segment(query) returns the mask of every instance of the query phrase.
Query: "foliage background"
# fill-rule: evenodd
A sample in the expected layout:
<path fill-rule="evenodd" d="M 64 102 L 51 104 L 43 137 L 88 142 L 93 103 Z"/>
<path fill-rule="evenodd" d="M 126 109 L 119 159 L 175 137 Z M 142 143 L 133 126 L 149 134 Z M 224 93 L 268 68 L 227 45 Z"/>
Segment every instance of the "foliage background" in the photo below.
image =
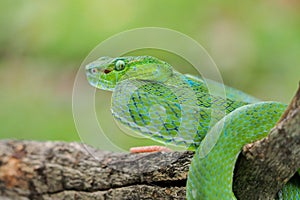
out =
<path fill-rule="evenodd" d="M 100 0 L 85 1 L 75 0 L 67 0 L 63 1 L 53 0 L 38 1 L 30 0 L 1 0 L 0 7 L 0 138 L 8 138 L 76 141 L 80 140 L 75 128 L 72 115 L 72 89 L 77 70 L 88 53 L 100 42 L 116 33 L 133 28 L 149 26 L 156 26 L 174 29 L 190 36 L 204 46 L 219 67 L 225 83 L 265 100 L 275 100 L 287 103 L 295 91 L 300 77 L 300 4 L 297 0 L 253 1 L 242 2 L 230 1 L 202 1 L 192 0 L 188 1 L 128 0 L 114 0 L 110 1 Z M 109 93 L 105 93 L 103 97 L 109 100 Z M 123 141 L 126 147 L 129 141 Z"/>

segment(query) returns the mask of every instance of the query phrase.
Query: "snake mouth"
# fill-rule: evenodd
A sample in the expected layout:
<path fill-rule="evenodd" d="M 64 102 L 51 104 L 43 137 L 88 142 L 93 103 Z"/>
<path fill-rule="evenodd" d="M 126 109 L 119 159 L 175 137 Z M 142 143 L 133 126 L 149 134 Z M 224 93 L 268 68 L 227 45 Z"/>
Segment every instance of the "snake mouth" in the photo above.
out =
<path fill-rule="evenodd" d="M 112 82 L 105 79 L 99 79 L 99 76 L 93 74 L 89 74 L 87 77 L 89 83 L 94 87 L 99 88 L 97 89 L 112 90 L 114 86 L 114 84 Z"/>

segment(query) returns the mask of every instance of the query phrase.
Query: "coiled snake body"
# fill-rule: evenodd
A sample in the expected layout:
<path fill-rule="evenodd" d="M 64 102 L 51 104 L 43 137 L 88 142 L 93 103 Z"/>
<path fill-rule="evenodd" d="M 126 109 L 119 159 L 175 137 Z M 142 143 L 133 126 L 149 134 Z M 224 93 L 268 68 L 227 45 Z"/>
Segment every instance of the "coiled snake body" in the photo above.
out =
<path fill-rule="evenodd" d="M 278 120 L 287 106 L 277 102 L 261 102 L 255 98 L 240 91 L 220 84 L 216 82 L 182 74 L 174 70 L 172 66 L 165 62 L 150 56 L 140 56 L 136 57 L 120 57 L 116 58 L 102 57 L 86 66 L 87 79 L 92 86 L 105 90 L 113 91 L 111 108 L 113 116 L 124 125 L 146 136 L 163 143 L 183 146 L 191 150 L 197 150 L 191 164 L 188 176 L 187 189 L 187 199 L 235 199 L 232 189 L 232 180 L 234 167 L 238 154 L 244 145 L 265 137 Z M 300 199 L 299 187 L 288 183 L 278 195 L 279 199 Z M 221 93 L 225 90 L 226 96 Z M 209 89 L 213 88 L 213 93 Z"/>

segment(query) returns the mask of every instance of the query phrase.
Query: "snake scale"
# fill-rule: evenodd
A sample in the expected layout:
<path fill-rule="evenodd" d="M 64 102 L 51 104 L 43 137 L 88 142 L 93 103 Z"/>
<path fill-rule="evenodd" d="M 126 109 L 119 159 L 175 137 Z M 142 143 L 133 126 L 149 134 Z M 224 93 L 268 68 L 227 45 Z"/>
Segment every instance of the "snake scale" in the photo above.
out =
<path fill-rule="evenodd" d="M 111 106 L 111 110 L 115 119 L 127 127 L 140 133 L 147 137 L 165 144 L 172 144 L 196 151 L 189 170 L 187 185 L 187 199 L 236 199 L 232 191 L 233 171 L 238 154 L 244 145 L 265 137 L 278 120 L 286 108 L 285 104 L 274 102 L 261 102 L 257 99 L 240 91 L 213 81 L 179 73 L 168 63 L 151 56 L 128 56 L 114 58 L 102 57 L 86 66 L 86 73 L 88 81 L 91 85 L 99 89 L 113 91 Z M 300 199 L 299 182 L 293 183 L 288 182 L 284 188 L 278 193 L 277 198 L 282 199 Z M 213 86 L 213 92 L 210 91 L 208 85 Z M 226 96 L 222 94 L 221 90 L 225 90 Z"/>

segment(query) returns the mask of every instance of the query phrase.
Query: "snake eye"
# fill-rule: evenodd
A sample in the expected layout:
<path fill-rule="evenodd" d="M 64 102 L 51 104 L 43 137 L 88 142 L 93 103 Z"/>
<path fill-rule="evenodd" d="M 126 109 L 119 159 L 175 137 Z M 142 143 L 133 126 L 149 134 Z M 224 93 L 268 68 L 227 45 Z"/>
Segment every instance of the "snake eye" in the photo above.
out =
<path fill-rule="evenodd" d="M 125 67 L 125 62 L 122 60 L 118 60 L 115 64 L 115 69 L 116 71 L 120 71 L 124 69 Z"/>

